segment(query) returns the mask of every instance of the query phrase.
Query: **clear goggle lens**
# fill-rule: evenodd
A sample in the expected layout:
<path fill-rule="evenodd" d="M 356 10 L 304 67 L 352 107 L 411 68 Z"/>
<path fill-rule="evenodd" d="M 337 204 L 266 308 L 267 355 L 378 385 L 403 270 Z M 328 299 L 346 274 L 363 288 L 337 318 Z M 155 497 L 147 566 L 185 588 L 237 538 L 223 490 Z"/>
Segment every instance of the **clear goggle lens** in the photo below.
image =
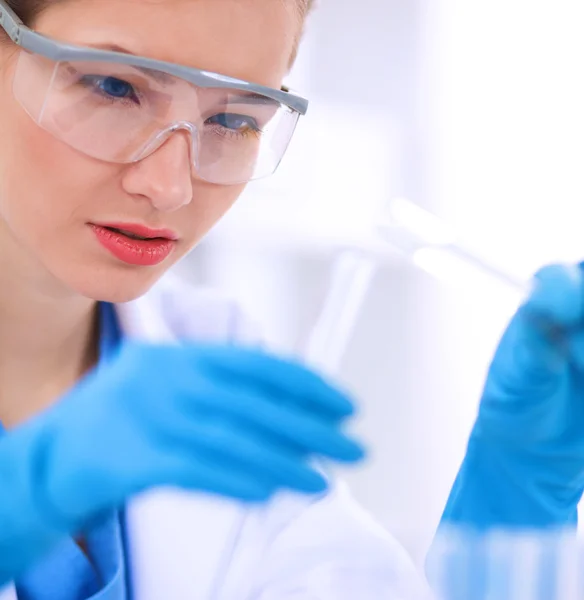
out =
<path fill-rule="evenodd" d="M 13 84 L 15 97 L 31 117 L 44 129 L 71 147 L 89 156 L 109 162 L 130 163 L 143 159 L 162 145 L 178 129 L 191 133 L 191 159 L 198 176 L 210 182 L 220 184 L 238 184 L 268 176 L 276 170 L 288 146 L 298 121 L 299 113 L 280 103 L 260 94 L 234 89 L 198 87 L 180 78 L 156 70 L 116 63 L 85 61 L 57 62 L 21 50 Z"/>

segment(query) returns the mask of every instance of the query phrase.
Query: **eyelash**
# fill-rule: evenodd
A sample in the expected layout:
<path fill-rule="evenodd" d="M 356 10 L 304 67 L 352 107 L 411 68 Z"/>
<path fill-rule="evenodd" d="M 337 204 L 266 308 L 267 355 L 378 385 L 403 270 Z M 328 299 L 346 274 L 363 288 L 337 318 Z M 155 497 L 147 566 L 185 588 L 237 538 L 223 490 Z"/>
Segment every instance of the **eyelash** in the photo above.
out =
<path fill-rule="evenodd" d="M 253 117 L 248 117 L 244 115 L 238 115 L 234 113 L 226 113 L 232 116 L 241 118 L 243 120 L 248 121 L 253 120 L 256 125 L 251 125 L 243 131 L 234 130 L 217 124 L 211 124 L 214 133 L 223 137 L 236 138 L 247 138 L 251 136 L 255 137 L 259 140 L 264 132 Z M 220 115 L 214 115 L 205 122 L 211 119 Z"/>
<path fill-rule="evenodd" d="M 121 79 L 119 81 L 129 86 L 132 96 L 118 97 L 109 94 L 98 85 L 109 78 L 118 79 L 111 76 L 104 76 L 87 74 L 79 77 L 78 84 L 91 90 L 101 98 L 111 104 L 121 105 L 137 106 L 141 106 L 139 95 L 132 84 Z M 228 138 L 235 139 L 244 139 L 252 136 L 259 140 L 264 132 L 260 126 L 256 122 L 255 126 L 250 126 L 244 131 L 233 130 L 218 124 L 210 124 L 213 131 L 217 135 Z M 244 115 L 239 115 L 232 113 L 227 113 L 233 116 L 242 118 L 244 120 L 256 120 L 251 117 L 247 117 Z M 220 113 L 208 119 L 219 116 Z"/>
<path fill-rule="evenodd" d="M 131 90 L 131 96 L 121 97 L 116 97 L 106 92 L 100 88 L 99 83 L 102 83 L 109 78 L 116 79 L 115 77 L 108 76 L 92 75 L 91 74 L 81 76 L 78 82 L 81 86 L 89 89 L 99 96 L 101 98 L 112 104 L 119 104 L 136 106 L 141 104 L 139 96 L 132 84 L 120 79 L 119 81 L 129 86 Z"/>

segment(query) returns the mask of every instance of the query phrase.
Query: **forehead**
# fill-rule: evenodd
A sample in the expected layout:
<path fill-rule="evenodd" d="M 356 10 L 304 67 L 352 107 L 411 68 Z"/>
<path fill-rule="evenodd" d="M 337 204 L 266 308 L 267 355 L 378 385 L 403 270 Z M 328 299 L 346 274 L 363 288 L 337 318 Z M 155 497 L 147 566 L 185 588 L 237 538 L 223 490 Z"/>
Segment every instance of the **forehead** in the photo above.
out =
<path fill-rule="evenodd" d="M 99 45 L 110 44 L 122 47 L 136 54 L 216 72 L 276 88 L 280 86 L 288 67 L 300 26 L 292 0 L 66 0 L 55 4 L 41 14 L 34 26 L 37 31 L 66 42 L 83 45 Z"/>

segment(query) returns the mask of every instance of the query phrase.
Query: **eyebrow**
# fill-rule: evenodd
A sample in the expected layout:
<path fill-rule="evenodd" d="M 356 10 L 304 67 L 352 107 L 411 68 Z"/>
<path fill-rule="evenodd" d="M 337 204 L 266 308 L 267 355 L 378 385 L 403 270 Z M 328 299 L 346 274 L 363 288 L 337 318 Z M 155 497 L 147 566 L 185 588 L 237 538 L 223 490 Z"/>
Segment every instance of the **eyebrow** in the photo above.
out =
<path fill-rule="evenodd" d="M 135 65 L 129 65 L 137 70 L 142 72 L 163 84 L 168 84 L 174 81 L 175 77 L 156 69 L 152 69 Z M 129 55 L 130 56 L 137 56 L 136 54 L 128 49 L 113 43 L 90 43 L 86 45 L 96 49 L 116 52 Z"/>
<path fill-rule="evenodd" d="M 258 93 L 241 91 L 236 93 L 229 93 L 228 96 L 222 104 L 226 105 L 230 103 L 275 106 L 281 106 L 280 102 Z M 135 65 L 130 65 L 134 68 L 142 72 L 163 84 L 168 84 L 173 82 L 176 78 L 172 75 L 163 72 L 156 69 L 151 69 Z M 109 51 L 117 52 L 131 56 L 137 56 L 137 54 L 124 47 L 114 43 L 89 43 L 88 46 L 98 49 Z"/>

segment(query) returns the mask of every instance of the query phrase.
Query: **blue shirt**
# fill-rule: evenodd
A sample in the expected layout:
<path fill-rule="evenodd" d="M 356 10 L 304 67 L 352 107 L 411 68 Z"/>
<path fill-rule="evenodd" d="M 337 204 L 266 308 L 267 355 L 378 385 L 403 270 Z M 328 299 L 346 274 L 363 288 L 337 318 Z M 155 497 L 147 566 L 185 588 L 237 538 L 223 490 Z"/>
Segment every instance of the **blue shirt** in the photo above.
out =
<path fill-rule="evenodd" d="M 52 553 L 30 569 L 16 584 L 18 600 L 129 600 L 126 583 L 125 552 L 124 548 L 123 519 L 117 512 L 105 516 L 92 530 L 84 533 L 84 538 L 88 551 L 88 557 L 73 539 L 66 539 Z M 100 339 L 98 368 L 110 357 L 121 339 L 121 334 L 112 304 L 101 303 L 99 307 L 100 311 Z"/>

